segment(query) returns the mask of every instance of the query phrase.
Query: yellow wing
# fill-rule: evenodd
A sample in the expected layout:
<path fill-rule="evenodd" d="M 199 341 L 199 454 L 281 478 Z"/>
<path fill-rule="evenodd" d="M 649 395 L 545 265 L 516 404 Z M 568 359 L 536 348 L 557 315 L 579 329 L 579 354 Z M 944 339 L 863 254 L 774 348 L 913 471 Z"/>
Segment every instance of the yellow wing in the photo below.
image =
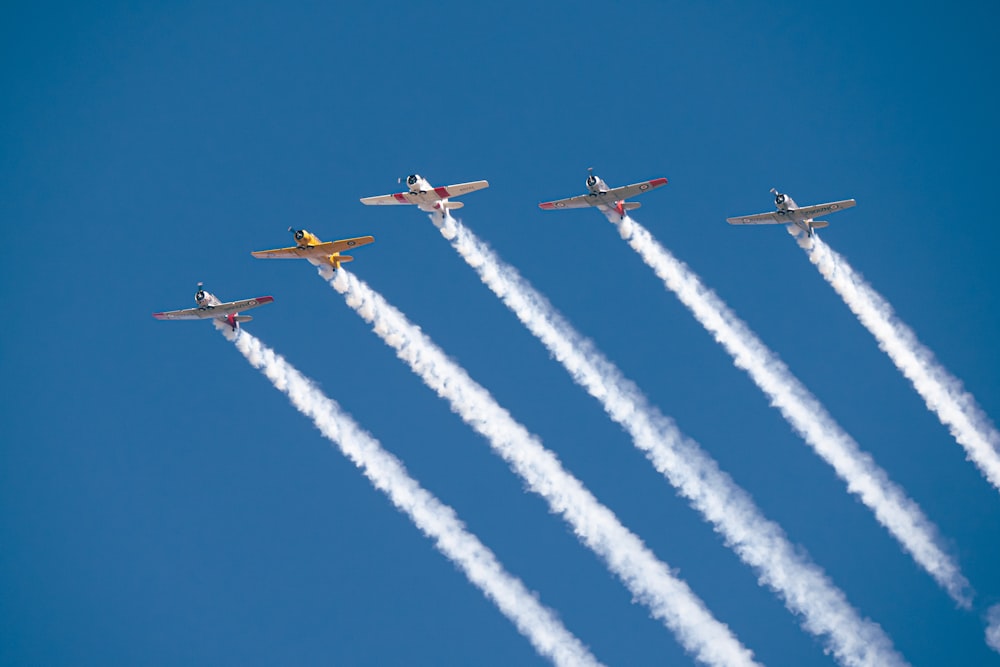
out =
<path fill-rule="evenodd" d="M 307 252 L 309 248 L 301 248 L 297 246 L 269 250 L 255 251 L 250 254 L 257 258 L 272 258 L 305 259 L 310 256 Z"/>
<path fill-rule="evenodd" d="M 374 242 L 373 236 L 366 236 L 340 240 L 323 244 L 325 246 L 333 246 L 331 252 L 341 252 L 350 249 L 369 244 Z"/>
<path fill-rule="evenodd" d="M 374 242 L 374 237 L 366 236 L 317 244 L 304 247 L 297 246 L 268 250 L 254 251 L 250 254 L 257 258 L 278 258 L 299 259 L 326 258 L 336 253 Z"/>

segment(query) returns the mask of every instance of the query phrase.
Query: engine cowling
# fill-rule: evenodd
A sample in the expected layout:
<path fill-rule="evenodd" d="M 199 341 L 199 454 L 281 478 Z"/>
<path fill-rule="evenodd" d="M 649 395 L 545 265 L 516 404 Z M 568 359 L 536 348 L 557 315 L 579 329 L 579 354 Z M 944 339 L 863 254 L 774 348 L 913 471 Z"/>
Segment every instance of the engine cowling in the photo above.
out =
<path fill-rule="evenodd" d="M 591 173 L 586 179 L 586 183 L 587 187 L 592 189 L 596 186 L 598 182 L 598 178 Z"/>

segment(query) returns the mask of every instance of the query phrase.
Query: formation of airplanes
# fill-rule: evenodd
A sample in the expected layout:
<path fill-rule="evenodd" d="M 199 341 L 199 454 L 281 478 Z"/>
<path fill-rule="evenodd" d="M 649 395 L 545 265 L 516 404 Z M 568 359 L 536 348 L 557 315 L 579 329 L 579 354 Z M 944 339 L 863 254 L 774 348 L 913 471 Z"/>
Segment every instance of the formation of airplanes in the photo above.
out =
<path fill-rule="evenodd" d="M 612 189 L 589 168 L 586 182 L 587 192 L 577 196 L 539 203 L 542 210 L 553 210 L 595 207 L 606 214 L 618 214 L 623 220 L 628 212 L 640 207 L 640 203 L 626 200 L 667 184 L 667 178 L 658 178 Z M 411 174 L 405 178 L 408 191 L 361 198 L 360 202 L 365 205 L 414 205 L 426 212 L 443 213 L 463 207 L 464 203 L 452 199 L 490 186 L 487 180 L 482 180 L 437 187 L 418 174 Z M 329 267 L 335 271 L 344 263 L 353 261 L 354 257 L 341 253 L 374 242 L 372 235 L 325 242 L 307 230 L 289 227 L 288 231 L 293 233 L 295 246 L 250 252 L 253 257 L 263 259 L 304 259 L 318 267 Z M 856 205 L 854 198 L 822 204 L 799 207 L 790 196 L 772 188 L 776 211 L 730 218 L 726 222 L 737 225 L 778 224 L 794 224 L 811 237 L 816 229 L 827 227 L 829 223 L 815 217 L 837 212 Z M 216 319 L 225 322 L 235 331 L 240 323 L 253 319 L 241 312 L 275 301 L 270 295 L 231 302 L 222 302 L 199 283 L 195 298 L 198 307 L 152 314 L 155 319 L 166 320 Z"/>

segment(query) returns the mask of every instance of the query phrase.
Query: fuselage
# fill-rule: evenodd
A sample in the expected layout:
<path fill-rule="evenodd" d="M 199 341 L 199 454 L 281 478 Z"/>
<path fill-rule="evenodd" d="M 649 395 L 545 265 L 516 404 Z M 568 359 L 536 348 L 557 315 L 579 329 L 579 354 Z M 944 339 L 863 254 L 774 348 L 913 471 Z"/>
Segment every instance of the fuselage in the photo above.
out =
<path fill-rule="evenodd" d="M 440 198 L 431 202 L 423 203 L 417 203 L 418 208 L 426 212 L 445 212 L 450 208 L 457 208 L 462 205 L 457 201 L 453 206 L 449 206 L 449 193 L 446 187 L 440 187 L 436 188 L 431 185 L 428 180 L 417 174 L 412 174 L 406 177 L 406 183 L 410 194 L 417 195 L 433 191 Z"/>
<path fill-rule="evenodd" d="M 596 175 L 590 174 L 586 180 L 586 185 L 590 193 L 596 195 L 604 193 L 610 189 L 604 181 Z"/>
<path fill-rule="evenodd" d="M 610 188 L 601 178 L 591 173 L 586 180 L 586 184 L 590 195 L 598 197 L 609 192 Z M 615 211 L 623 220 L 626 214 L 625 199 L 609 202 L 604 202 L 596 204 L 597 208 L 606 214 Z M 638 208 L 638 203 L 633 206 Z"/>
<path fill-rule="evenodd" d="M 794 224 L 807 233 L 807 235 L 812 236 L 813 230 L 811 223 L 813 219 L 798 211 L 799 208 L 793 198 L 789 195 L 779 192 L 775 189 L 771 189 L 775 197 L 775 203 L 778 214 L 787 216 L 788 222 Z"/>
<path fill-rule="evenodd" d="M 195 301 L 200 309 L 207 309 L 223 303 L 213 294 L 199 287 L 195 295 Z M 237 319 L 238 313 L 235 312 L 221 315 L 215 319 L 226 322 L 234 331 L 240 327 Z"/>
<path fill-rule="evenodd" d="M 194 297 L 199 308 L 205 309 L 209 307 L 220 305 L 222 302 L 214 295 L 203 289 L 199 288 Z"/>

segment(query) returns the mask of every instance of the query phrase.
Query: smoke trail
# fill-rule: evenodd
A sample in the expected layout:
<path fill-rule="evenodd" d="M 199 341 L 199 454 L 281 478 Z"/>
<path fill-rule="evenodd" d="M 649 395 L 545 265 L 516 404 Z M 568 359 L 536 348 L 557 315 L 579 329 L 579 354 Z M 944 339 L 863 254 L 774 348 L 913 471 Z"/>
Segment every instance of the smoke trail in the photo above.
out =
<path fill-rule="evenodd" d="M 920 343 L 911 329 L 897 318 L 891 306 L 839 255 L 814 235 L 811 239 L 804 237 L 798 242 L 807 252 L 809 259 L 841 297 L 858 319 L 875 337 L 879 346 L 913 385 L 928 407 L 950 431 L 952 435 L 990 483 L 1000 491 L 1000 435 L 971 395 L 964 390 L 962 383 L 939 364 L 931 351 Z"/>
<path fill-rule="evenodd" d="M 401 462 L 381 447 L 380 443 L 362 429 L 332 400 L 327 397 L 283 358 L 244 330 L 235 335 L 225 324 L 220 329 L 254 367 L 260 369 L 277 389 L 285 393 L 296 408 L 311 419 L 323 435 L 335 444 L 369 479 L 374 486 L 386 494 L 397 508 L 406 513 L 423 533 L 434 540 L 436 547 L 448 558 L 509 618 L 540 654 L 558 665 L 599 665 L 596 659 L 579 640 L 566 629 L 552 611 L 542 605 L 520 580 L 506 572 L 493 553 L 468 531 L 452 509 L 442 503 L 410 476 Z"/>
<path fill-rule="evenodd" d="M 703 285 L 697 275 L 655 240 L 647 230 L 630 218 L 609 214 L 609 220 L 618 227 L 620 234 L 731 356 L 736 366 L 745 370 L 793 428 L 836 472 L 847 484 L 849 492 L 858 496 L 874 513 L 877 519 L 960 606 L 968 609 L 971 605 L 969 585 L 956 564 L 938 542 L 937 530 L 915 502 L 909 498 L 833 419 L 822 405 L 791 373 L 785 365 L 728 307 L 715 293 Z"/>
<path fill-rule="evenodd" d="M 1000 653 L 1000 604 L 992 606 L 988 611 L 986 617 L 987 623 L 986 634 L 986 642 L 990 648 L 999 653 Z"/>
<path fill-rule="evenodd" d="M 545 498 L 553 512 L 560 513 L 573 528 L 579 539 L 601 557 L 638 600 L 649 607 L 653 616 L 661 620 L 673 633 L 685 650 L 702 662 L 712 665 L 754 665 L 752 653 L 739 642 L 728 627 L 718 621 L 684 582 L 676 578 L 662 562 L 575 478 L 565 471 L 555 455 L 544 447 L 479 385 L 400 312 L 356 276 L 342 269 L 332 279 L 324 266 L 319 272 L 359 315 L 373 325 L 373 329 L 430 388 L 450 403 L 451 407 L 464 421 L 488 440 L 491 446 L 525 481 L 530 489 Z"/>
<path fill-rule="evenodd" d="M 903 661 L 879 626 L 859 617 L 844 595 L 804 553 L 793 548 L 780 527 L 764 517 L 748 494 L 718 467 L 717 463 L 694 442 L 681 434 L 673 421 L 661 414 L 629 379 L 566 321 L 543 296 L 466 227 L 449 216 L 431 215 L 431 219 L 481 279 L 568 370 L 575 381 L 599 400 L 610 417 L 622 426 L 671 484 L 717 529 L 729 547 L 757 572 L 761 582 L 779 594 L 791 612 L 801 615 L 806 630 L 825 639 L 827 648 L 841 663 L 851 665 L 897 665 Z"/>

